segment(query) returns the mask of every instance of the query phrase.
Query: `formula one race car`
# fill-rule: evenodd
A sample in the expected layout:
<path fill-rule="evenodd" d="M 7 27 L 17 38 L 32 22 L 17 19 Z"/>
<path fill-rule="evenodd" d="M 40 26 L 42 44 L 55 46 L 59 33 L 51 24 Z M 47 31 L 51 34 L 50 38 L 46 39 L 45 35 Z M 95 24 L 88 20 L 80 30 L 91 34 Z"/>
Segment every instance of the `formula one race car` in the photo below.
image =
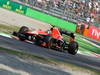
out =
<path fill-rule="evenodd" d="M 48 31 L 43 31 L 39 29 L 38 31 L 29 31 L 29 28 L 25 26 L 22 26 L 19 30 L 18 32 L 13 32 L 13 36 L 14 34 L 13 38 L 18 40 L 30 42 L 40 46 L 47 47 L 48 48 L 57 50 L 62 52 L 67 51 L 69 51 L 67 52 L 73 55 L 75 55 L 77 53 L 78 49 L 78 43 L 75 41 L 74 40 L 75 37 L 73 33 L 70 33 L 66 31 L 61 30 L 57 29 L 59 28 L 53 27 Z M 63 39 L 62 35 L 60 34 L 64 34 L 70 36 L 69 39 L 70 37 L 70 42 L 69 43 L 64 40 Z"/>

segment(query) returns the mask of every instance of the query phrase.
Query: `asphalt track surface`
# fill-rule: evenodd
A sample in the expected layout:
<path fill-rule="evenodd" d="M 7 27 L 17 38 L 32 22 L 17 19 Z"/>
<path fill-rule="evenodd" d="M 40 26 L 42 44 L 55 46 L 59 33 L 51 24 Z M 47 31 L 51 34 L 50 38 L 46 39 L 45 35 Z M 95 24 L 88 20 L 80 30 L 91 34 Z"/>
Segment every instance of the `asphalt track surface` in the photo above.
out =
<path fill-rule="evenodd" d="M 15 50 L 23 52 L 30 53 L 30 54 L 46 58 L 55 59 L 53 60 L 61 61 L 65 63 L 75 64 L 75 65 L 87 68 L 92 69 L 98 72 L 100 72 L 100 58 L 96 57 L 93 57 L 79 54 L 75 55 L 71 55 L 66 52 L 65 53 L 56 51 L 49 49 L 41 47 L 35 45 L 20 41 L 9 38 L 2 36 L 0 36 L 0 47 L 9 48 L 7 49 Z"/>
<path fill-rule="evenodd" d="M 26 60 L 24 60 L 20 58 L 19 58 L 16 56 L 1 52 L 0 55 L 0 75 L 70 75 L 72 74 L 63 71 L 59 69 L 51 67 L 47 65 L 42 64 L 37 62 L 36 61 L 32 63 Z"/>

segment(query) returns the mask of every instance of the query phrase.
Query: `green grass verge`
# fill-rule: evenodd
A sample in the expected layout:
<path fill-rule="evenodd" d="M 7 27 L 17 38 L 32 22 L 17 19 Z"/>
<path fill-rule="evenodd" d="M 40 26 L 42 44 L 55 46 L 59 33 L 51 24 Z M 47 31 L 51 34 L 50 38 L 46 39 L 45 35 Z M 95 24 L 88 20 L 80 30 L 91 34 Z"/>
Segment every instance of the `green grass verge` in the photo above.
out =
<path fill-rule="evenodd" d="M 8 25 L 0 24 L 0 32 L 3 32 L 8 34 L 13 32 L 14 31 L 18 31 L 19 27 L 18 26 Z"/>
<path fill-rule="evenodd" d="M 70 67 L 72 71 L 80 71 L 84 72 L 91 73 L 91 75 L 99 75 L 100 73 L 95 71 L 95 70 L 90 69 L 81 67 L 79 66 L 73 65 L 75 64 L 66 63 L 52 59 L 49 59 L 37 56 L 26 53 L 17 51 L 16 50 L 12 50 L 1 47 L 0 46 L 0 51 L 6 52 L 6 53 L 18 56 L 19 57 L 25 59 L 30 59 L 35 60 L 40 62 L 49 64 L 58 66 L 62 67 L 60 66 L 67 68 L 65 67 L 69 68 Z"/>
<path fill-rule="evenodd" d="M 93 45 L 83 40 L 82 39 L 79 35 L 78 37 L 77 35 L 76 40 L 79 44 L 80 47 L 79 48 L 80 51 L 88 51 L 93 52 L 99 54 L 100 54 L 100 48 Z"/>

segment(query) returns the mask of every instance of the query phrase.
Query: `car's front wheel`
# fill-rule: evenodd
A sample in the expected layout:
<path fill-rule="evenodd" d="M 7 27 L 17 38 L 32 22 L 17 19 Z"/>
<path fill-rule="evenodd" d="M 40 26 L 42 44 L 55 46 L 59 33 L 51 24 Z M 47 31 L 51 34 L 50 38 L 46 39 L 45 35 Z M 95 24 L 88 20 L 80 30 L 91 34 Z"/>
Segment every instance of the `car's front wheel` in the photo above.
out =
<path fill-rule="evenodd" d="M 68 53 L 73 54 L 71 55 L 75 55 L 78 51 L 78 43 L 74 41 L 74 42 L 69 43 L 68 48 Z"/>

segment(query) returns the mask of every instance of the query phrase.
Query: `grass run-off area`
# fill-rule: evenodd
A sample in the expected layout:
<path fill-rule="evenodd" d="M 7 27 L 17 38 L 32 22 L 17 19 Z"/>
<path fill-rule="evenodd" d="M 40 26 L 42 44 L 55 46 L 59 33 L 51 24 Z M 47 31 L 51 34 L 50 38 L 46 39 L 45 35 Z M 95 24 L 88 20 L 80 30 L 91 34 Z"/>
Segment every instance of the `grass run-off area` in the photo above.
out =
<path fill-rule="evenodd" d="M 87 42 L 82 39 L 82 36 L 76 35 L 76 40 L 79 44 L 79 50 L 83 52 L 91 52 L 95 53 L 100 54 L 100 47 L 97 47 L 92 44 Z"/>
<path fill-rule="evenodd" d="M 13 32 L 14 31 L 18 31 L 19 29 L 19 27 L 18 26 L 8 25 L 0 24 L 0 32 L 1 32 L 9 34 Z"/>

